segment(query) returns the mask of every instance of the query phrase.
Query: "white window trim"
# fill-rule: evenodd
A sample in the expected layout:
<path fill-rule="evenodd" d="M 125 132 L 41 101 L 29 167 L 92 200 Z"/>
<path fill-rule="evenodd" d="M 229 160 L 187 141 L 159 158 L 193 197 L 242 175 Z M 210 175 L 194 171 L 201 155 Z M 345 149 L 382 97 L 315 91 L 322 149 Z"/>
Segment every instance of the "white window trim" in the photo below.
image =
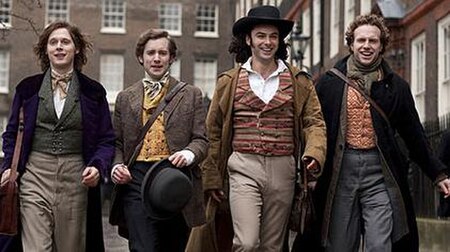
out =
<path fill-rule="evenodd" d="M 204 57 L 200 57 L 195 59 L 194 64 L 194 85 L 198 87 L 201 89 L 204 97 L 206 95 L 211 99 L 214 93 L 215 83 L 215 82 L 217 75 L 218 66 L 218 62 L 217 58 Z M 213 81 L 207 82 L 209 83 L 205 86 L 207 87 L 199 86 L 198 86 L 197 79 L 198 78 L 196 69 L 197 63 L 201 63 L 198 61 L 202 61 L 204 60 L 210 61 L 214 64 L 215 72 L 213 78 L 212 76 Z M 203 73 L 199 76 L 203 76 L 202 77 L 198 79 L 201 79 L 203 83 L 210 76 L 206 74 Z M 210 90 L 205 90 L 206 87 L 208 89 L 212 84 L 212 88 L 211 92 L 207 92 Z"/>
<path fill-rule="evenodd" d="M 107 99 L 110 105 L 111 104 L 115 104 L 116 99 L 118 94 L 124 87 L 124 76 L 125 60 L 124 55 L 120 54 L 109 53 L 105 53 L 100 56 L 100 63 L 102 62 L 102 58 L 104 57 L 111 56 L 117 56 L 121 58 L 122 60 L 122 71 L 121 75 L 122 79 L 121 87 L 116 90 L 112 90 L 107 88 L 107 83 L 105 83 L 106 81 L 101 77 L 103 77 L 102 64 L 100 64 L 100 82 L 105 88 L 107 92 Z"/>
<path fill-rule="evenodd" d="M 351 22 L 354 20 L 355 16 L 355 8 L 356 8 L 355 4 L 355 0 L 345 0 L 344 5 L 344 34 Z M 345 43 L 345 36 L 343 36 L 344 38 L 344 45 Z"/>
<path fill-rule="evenodd" d="M 123 2 L 123 7 L 124 11 L 123 16 L 123 26 L 122 28 L 114 27 L 103 27 L 105 10 L 105 0 L 102 0 L 102 20 L 101 22 L 102 26 L 100 30 L 101 33 L 118 34 L 125 34 L 126 32 L 126 16 L 127 8 L 126 10 L 127 5 L 125 4 L 128 2 L 124 1 Z"/>
<path fill-rule="evenodd" d="M 179 14 L 178 24 L 179 30 L 174 30 L 164 29 L 172 36 L 182 36 L 182 27 L 183 11 L 182 4 L 180 3 L 169 3 L 161 2 L 159 6 L 160 8 L 161 4 L 168 5 L 174 5 L 179 7 L 179 11 L 180 15 Z M 160 14 L 158 9 L 158 22 L 160 17 L 159 14 Z"/>
<path fill-rule="evenodd" d="M 426 101 L 425 103 L 426 95 L 426 73 L 425 69 L 426 57 L 426 38 L 425 33 L 421 33 L 421 34 L 415 37 L 411 42 L 411 90 L 416 104 L 416 108 L 419 114 L 419 117 L 423 123 L 426 119 L 425 111 L 426 109 Z M 416 49 L 422 43 L 424 48 L 422 58 L 420 59 L 417 57 L 419 56 Z M 418 76 L 418 68 L 422 69 Z M 420 80 L 417 79 L 420 78 Z"/>
<path fill-rule="evenodd" d="M 10 7 L 9 12 L 9 21 L 8 23 L 4 23 L 4 21 L 0 26 L 0 30 L 3 29 L 10 29 L 12 26 L 12 18 L 11 14 L 13 7 L 13 0 L 9 0 Z"/>
<path fill-rule="evenodd" d="M 332 58 L 338 53 L 339 49 L 339 32 L 340 14 L 339 16 L 340 10 L 340 2 L 342 1 L 336 0 L 331 0 L 330 13 L 330 30 L 329 53 L 329 57 Z"/>
<path fill-rule="evenodd" d="M 444 29 L 448 28 L 448 32 L 450 32 L 450 14 L 449 14 L 438 22 L 438 40 L 437 47 L 438 57 L 438 116 L 443 116 L 450 113 L 450 73 L 447 77 L 443 76 L 447 66 L 447 71 L 450 71 L 450 47 L 446 50 L 444 43 L 445 43 L 444 36 Z M 445 56 L 448 60 L 445 66 Z"/>
<path fill-rule="evenodd" d="M 371 0 L 361 0 L 360 3 L 360 15 L 369 14 L 371 11 Z"/>
<path fill-rule="evenodd" d="M 180 59 L 176 59 L 178 60 L 174 61 L 170 67 L 170 75 L 176 79 L 181 80 L 181 61 Z"/>
<path fill-rule="evenodd" d="M 302 31 L 304 35 L 309 36 L 311 35 L 311 10 L 312 9 L 308 8 L 303 11 L 302 16 Z M 305 48 L 304 54 L 303 57 L 303 66 L 307 68 L 309 70 L 311 67 L 311 39 L 309 39 Z"/>
<path fill-rule="evenodd" d="M 195 37 L 201 37 L 218 38 L 219 36 L 219 31 L 218 33 L 219 27 L 219 7 L 216 3 L 215 5 L 215 17 L 214 32 L 195 31 L 194 34 Z M 201 5 L 203 4 L 199 4 L 197 5 Z M 197 19 L 197 16 L 196 17 Z"/>
<path fill-rule="evenodd" d="M 0 93 L 3 94 L 8 94 L 9 92 L 9 88 L 10 68 L 10 52 L 6 50 L 5 49 L 6 60 L 5 58 L 6 62 L 6 81 L 5 86 L 0 86 Z"/>
<path fill-rule="evenodd" d="M 313 57 L 313 65 L 319 64 L 320 60 L 321 48 L 320 49 L 321 37 L 321 21 L 320 17 L 321 9 L 321 4 L 320 0 L 314 0 L 313 5 Z"/>
<path fill-rule="evenodd" d="M 49 18 L 49 1 L 51 0 L 46 0 L 46 9 L 45 22 L 46 26 L 50 23 Z M 64 0 L 67 2 L 66 17 L 65 21 L 70 22 L 70 0 Z"/>

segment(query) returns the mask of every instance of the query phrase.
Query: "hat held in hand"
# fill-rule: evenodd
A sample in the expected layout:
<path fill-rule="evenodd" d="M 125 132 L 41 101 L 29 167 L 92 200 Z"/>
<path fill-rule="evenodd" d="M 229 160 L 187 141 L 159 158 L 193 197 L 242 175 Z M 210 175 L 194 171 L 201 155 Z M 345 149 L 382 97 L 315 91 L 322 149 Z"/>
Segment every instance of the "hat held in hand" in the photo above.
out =
<path fill-rule="evenodd" d="M 159 220 L 169 219 L 182 211 L 191 198 L 193 191 L 193 186 L 190 178 L 178 168 L 173 165 L 168 159 L 163 159 L 152 166 L 147 172 L 143 180 L 141 187 L 141 194 L 144 205 L 151 218 Z"/>

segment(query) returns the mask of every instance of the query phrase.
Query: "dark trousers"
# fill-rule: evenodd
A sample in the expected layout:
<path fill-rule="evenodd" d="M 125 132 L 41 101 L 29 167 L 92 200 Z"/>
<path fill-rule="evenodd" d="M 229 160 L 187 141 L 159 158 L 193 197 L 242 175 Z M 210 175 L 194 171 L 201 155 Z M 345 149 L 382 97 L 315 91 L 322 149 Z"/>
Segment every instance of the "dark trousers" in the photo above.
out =
<path fill-rule="evenodd" d="M 133 180 L 125 186 L 123 199 L 124 203 L 124 212 L 129 232 L 129 247 L 130 251 L 145 252 L 172 252 L 184 251 L 189 236 L 190 230 L 185 221 L 181 213 L 170 219 L 161 221 L 153 219 L 148 215 L 142 202 L 141 193 L 141 185 L 146 172 L 154 163 L 150 162 L 138 162 L 133 166 L 130 170 Z"/>

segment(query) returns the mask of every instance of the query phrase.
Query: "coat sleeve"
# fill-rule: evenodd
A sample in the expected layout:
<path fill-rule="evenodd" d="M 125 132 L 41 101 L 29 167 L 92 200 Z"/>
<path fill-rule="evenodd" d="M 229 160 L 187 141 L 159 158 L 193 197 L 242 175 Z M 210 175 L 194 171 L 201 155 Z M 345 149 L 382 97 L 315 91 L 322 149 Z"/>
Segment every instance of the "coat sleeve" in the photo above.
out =
<path fill-rule="evenodd" d="M 2 148 L 4 155 L 3 163 L 0 172 L 1 174 L 6 169 L 10 168 L 11 166 L 15 145 L 19 122 L 19 114 L 20 108 L 22 104 L 22 99 L 19 93 L 17 91 L 14 96 L 12 105 L 10 110 L 10 114 L 6 128 L 5 132 L 2 135 L 3 144 Z"/>
<path fill-rule="evenodd" d="M 221 159 L 221 147 L 223 139 L 222 136 L 223 120 L 224 115 L 222 110 L 220 109 L 219 102 L 223 94 L 224 85 L 224 78 L 229 78 L 225 77 L 218 78 L 219 79 L 212 99 L 210 105 L 206 120 L 207 134 L 208 138 L 210 142 L 210 147 L 206 158 L 202 166 L 203 186 L 204 191 L 214 189 L 221 189 L 223 186 L 223 179 L 221 173 L 219 169 L 219 163 Z"/>
<path fill-rule="evenodd" d="M 306 84 L 309 93 L 306 97 L 306 99 L 301 117 L 303 129 L 302 130 L 302 134 L 304 138 L 304 152 L 303 157 L 307 156 L 311 157 L 315 159 L 319 162 L 321 169 L 324 167 L 325 160 L 327 147 L 326 134 L 326 127 L 323 116 L 320 103 L 317 94 L 313 85 L 311 81 L 305 76 L 300 76 L 300 81 Z"/>

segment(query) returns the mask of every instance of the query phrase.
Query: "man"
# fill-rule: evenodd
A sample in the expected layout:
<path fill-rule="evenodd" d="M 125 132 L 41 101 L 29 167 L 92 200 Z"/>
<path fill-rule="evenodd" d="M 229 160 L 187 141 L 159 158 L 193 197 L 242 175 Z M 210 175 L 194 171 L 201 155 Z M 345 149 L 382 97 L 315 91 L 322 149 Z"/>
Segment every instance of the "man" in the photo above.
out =
<path fill-rule="evenodd" d="M 24 128 L 22 149 L 18 166 L 21 232 L 23 251 L 104 251 L 101 215 L 100 186 L 99 181 L 109 175 L 109 169 L 114 153 L 114 134 L 105 90 L 101 84 L 83 74 L 81 69 L 87 62 L 87 52 L 92 46 L 77 27 L 64 21 L 55 21 L 45 28 L 34 48 L 43 72 L 26 78 L 17 85 L 11 110 L 11 115 L 3 139 L 4 162 L 0 171 L 2 175 L 2 182 L 9 177 L 19 123 L 19 111 L 22 106 L 24 113 Z M 2 252 L 4 247 L 0 244 Z"/>
<path fill-rule="evenodd" d="M 236 21 L 233 27 L 233 41 L 229 49 L 231 53 L 236 53 L 236 61 L 243 64 L 220 75 L 216 87 L 207 118 L 207 129 L 211 147 L 202 168 L 204 177 L 204 189 L 217 203 L 227 198 L 223 190 L 228 190 L 228 184 L 224 183 L 229 175 L 229 200 L 234 232 L 233 251 L 281 251 L 293 199 L 296 175 L 296 162 L 304 162 L 310 173 L 316 177 L 320 174 L 326 151 L 325 127 L 319 102 L 312 84 L 306 73 L 288 65 L 284 61 L 287 57 L 286 45 L 283 40 L 292 29 L 293 22 L 280 19 L 279 9 L 272 6 L 260 6 L 251 9 L 247 16 Z M 302 156 L 297 155 L 301 149 Z M 219 241 L 222 234 L 218 234 Z"/>
<path fill-rule="evenodd" d="M 136 57 L 145 70 L 145 77 L 120 93 L 117 98 L 113 122 L 117 138 L 116 143 L 116 155 L 112 172 L 112 179 L 114 183 L 122 185 L 118 200 L 122 202 L 126 226 L 129 232 L 129 247 L 131 251 L 184 251 L 191 227 L 203 224 L 205 220 L 199 163 L 205 158 L 208 145 L 204 122 L 206 114 L 200 89 L 188 84 L 175 95 L 147 132 L 136 160 L 129 168 L 127 166 L 135 147 L 140 130 L 162 100 L 180 82 L 169 75 L 170 65 L 175 61 L 177 48 L 175 43 L 166 31 L 150 29 L 142 34 L 138 40 L 135 52 Z M 173 165 L 182 169 L 191 169 L 194 189 L 194 194 L 181 213 L 167 220 L 158 220 L 149 216 L 144 208 L 141 197 L 141 186 L 145 174 L 151 165 L 167 157 Z"/>
<path fill-rule="evenodd" d="M 446 196 L 450 195 L 450 181 L 444 173 L 445 167 L 432 154 L 417 113 L 408 83 L 392 71 L 382 56 L 389 42 L 389 32 L 382 18 L 374 15 L 364 15 L 356 18 L 350 25 L 345 35 L 350 54 L 334 66 L 350 79 L 381 108 L 381 112 L 373 105 L 356 89 L 348 85 L 335 74 L 329 71 L 321 77 L 316 86 L 327 128 L 328 145 L 326 161 L 323 174 L 319 179 L 316 190 L 318 203 L 319 216 L 324 218 L 321 233 L 322 243 L 328 251 L 357 251 L 360 246 L 360 235 L 364 234 L 364 251 L 418 251 L 418 238 L 416 222 L 407 180 L 408 164 L 401 152 L 395 138 L 395 131 L 401 136 L 409 149 L 410 159 L 417 163 L 428 176 L 433 180 Z"/>

